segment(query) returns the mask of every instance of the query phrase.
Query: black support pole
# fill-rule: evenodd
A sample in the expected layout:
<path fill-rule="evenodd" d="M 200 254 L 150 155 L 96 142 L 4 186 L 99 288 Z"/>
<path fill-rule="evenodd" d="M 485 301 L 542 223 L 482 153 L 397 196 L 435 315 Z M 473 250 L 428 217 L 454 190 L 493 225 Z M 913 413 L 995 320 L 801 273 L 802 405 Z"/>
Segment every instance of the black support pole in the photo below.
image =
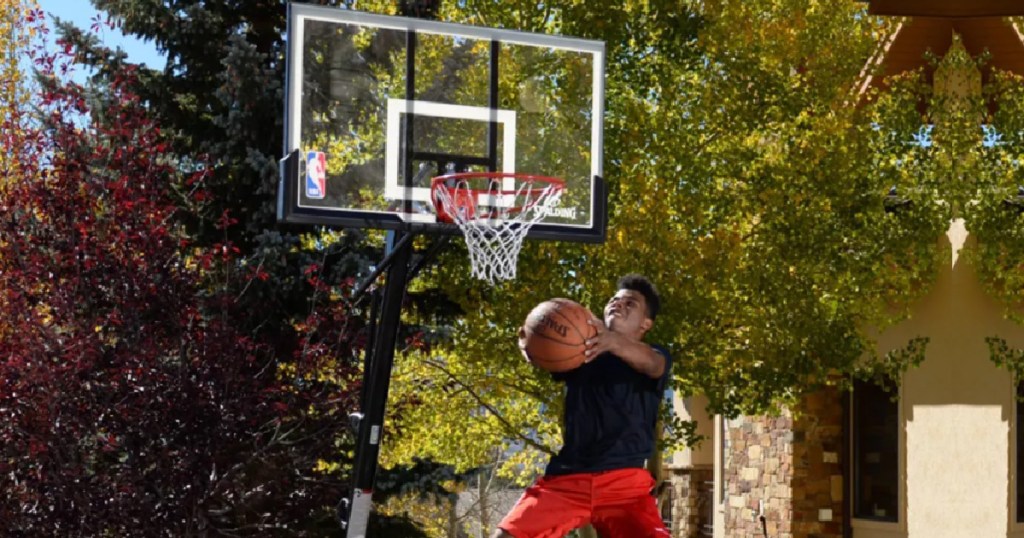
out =
<path fill-rule="evenodd" d="M 490 49 L 489 76 L 489 105 L 492 111 L 497 111 L 500 103 L 499 96 L 499 58 L 501 46 L 499 41 L 492 39 Z M 498 140 L 498 124 L 495 117 L 492 117 L 488 125 L 488 171 L 493 172 L 498 171 L 498 154 L 497 150 Z M 503 140 L 502 144 L 510 144 L 509 140 Z M 506 170 L 510 163 L 502 163 Z"/>
<path fill-rule="evenodd" d="M 359 424 L 354 473 L 354 488 L 352 498 L 348 505 L 348 518 L 345 524 L 347 538 L 366 538 L 381 441 L 383 434 L 383 425 L 403 301 L 406 290 L 413 243 L 409 241 L 397 241 L 391 266 L 388 270 L 379 321 L 373 347 L 368 369 L 364 374 L 365 408 Z"/>
<path fill-rule="evenodd" d="M 346 531 L 346 538 L 364 538 L 368 536 L 368 524 L 372 506 L 372 498 L 383 430 L 383 424 L 400 321 L 401 308 L 409 278 L 413 246 L 409 232 L 389 232 L 385 261 L 390 260 L 379 319 L 365 370 L 361 416 L 357 413 L 358 429 L 353 493 L 350 501 L 343 506 L 342 524 Z M 405 189 L 412 189 L 414 161 L 414 116 L 406 113 L 404 124 L 405 129 L 403 165 Z M 411 100 L 415 99 L 415 75 L 416 33 L 407 32 L 406 97 Z M 411 195 L 404 198 L 404 212 L 411 213 L 412 208 Z"/>
<path fill-rule="evenodd" d="M 412 212 L 412 206 L 411 191 L 415 165 L 414 159 L 415 147 L 415 119 L 414 114 L 405 114 L 404 128 L 405 127 L 403 151 L 404 153 L 402 162 L 404 171 L 403 176 L 406 192 L 403 198 L 404 211 L 408 214 Z M 413 32 L 408 32 L 406 36 L 406 100 L 416 100 L 416 63 L 417 35 Z"/>

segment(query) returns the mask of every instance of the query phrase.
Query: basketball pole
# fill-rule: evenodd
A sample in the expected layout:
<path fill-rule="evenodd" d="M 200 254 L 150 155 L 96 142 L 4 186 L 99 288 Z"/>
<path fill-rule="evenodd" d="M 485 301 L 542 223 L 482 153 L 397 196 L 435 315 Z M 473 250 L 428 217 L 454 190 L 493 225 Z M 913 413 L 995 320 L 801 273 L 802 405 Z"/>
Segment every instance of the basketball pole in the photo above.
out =
<path fill-rule="evenodd" d="M 360 346 L 362 383 L 358 408 L 345 409 L 354 443 L 346 489 L 334 498 L 341 536 L 383 538 L 369 530 L 379 458 L 391 375 L 406 328 L 401 318 L 408 285 L 465 226 L 442 213 L 444 184 L 432 180 L 447 174 L 489 174 L 504 187 L 482 189 L 477 199 L 493 206 L 487 220 L 521 224 L 522 207 L 509 203 L 504 190 L 524 177 L 546 173 L 571 174 L 581 197 L 592 196 L 590 215 L 575 198 L 565 212 L 544 211 L 531 225 L 553 215 L 557 220 L 531 229 L 523 225 L 519 238 L 597 242 L 605 240 L 606 203 L 601 175 L 605 45 L 599 41 L 492 27 L 437 21 L 441 0 L 396 0 L 401 18 L 297 1 L 287 1 L 288 39 L 285 69 L 284 157 L 280 160 L 276 219 L 282 224 L 327 227 L 389 230 L 383 256 L 345 302 L 359 309 L 370 299 L 365 342 Z M 527 76 L 507 96 L 500 93 L 499 66 L 516 77 Z M 330 156 L 334 146 L 320 138 L 340 136 L 354 158 Z M 564 159 L 563 151 L 544 151 L 564 147 L 581 149 L 579 158 Z M 563 73 L 581 80 L 578 88 L 563 89 Z M 589 161 L 594 181 L 587 190 L 582 172 Z M 375 65 L 394 71 L 385 81 L 377 76 Z M 557 128 L 572 129 L 568 140 Z M 569 111 L 558 115 L 555 104 Z M 355 126 L 369 127 L 372 136 Z M 404 92 L 401 61 L 405 62 Z M 584 150 L 589 133 L 590 151 Z M 331 61 L 317 61 L 319 54 Z"/>
<path fill-rule="evenodd" d="M 405 295 L 413 246 L 411 241 L 395 240 L 404 238 L 402 232 L 389 232 L 389 248 L 394 244 L 395 250 L 387 254 L 391 259 L 382 300 L 380 318 L 374 338 L 367 370 L 364 374 L 364 408 L 358 422 L 358 435 L 352 497 L 342 504 L 338 515 L 347 538 L 363 538 L 367 536 L 367 530 L 372 504 L 372 498 L 382 435 L 384 418 L 399 327 L 402 303 Z"/>
<path fill-rule="evenodd" d="M 351 415 L 354 424 L 358 424 L 358 436 L 351 498 L 343 500 L 338 509 L 338 517 L 347 538 L 367 538 L 372 499 L 382 437 L 384 418 L 399 329 L 402 306 L 409 281 L 448 240 L 441 240 L 412 268 L 413 239 L 417 234 L 411 231 L 388 231 L 384 260 L 373 274 L 358 291 L 361 295 L 388 262 L 386 282 L 377 323 L 365 368 L 361 412 Z M 405 120 L 403 169 L 407 189 L 418 183 L 427 170 L 413 171 L 415 160 L 435 160 L 439 170 L 442 163 L 432 154 L 415 151 L 415 119 L 409 115 Z M 444 156 L 446 161 L 457 165 L 482 164 L 495 171 L 497 163 L 497 123 L 492 120 L 488 126 L 489 149 L 487 157 L 481 159 L 465 156 Z M 414 31 L 406 35 L 406 94 L 408 99 L 414 99 L 416 94 L 416 59 L 417 39 Z M 435 18 L 437 0 L 402 0 L 402 10 L 407 17 Z M 498 108 L 498 58 L 501 45 L 492 39 L 489 84 L 489 103 L 494 110 Z M 404 199 L 405 213 L 412 213 L 411 198 L 407 195 Z"/>
<path fill-rule="evenodd" d="M 385 261 L 390 260 L 377 330 L 374 335 L 372 352 L 364 378 L 362 403 L 366 405 L 359 423 L 352 497 L 347 506 L 347 516 L 341 522 L 348 538 L 365 538 L 367 534 L 383 429 L 384 418 L 400 322 L 401 309 L 409 279 L 413 248 L 412 237 L 414 232 L 390 231 L 387 236 Z M 415 96 L 415 63 L 417 39 L 414 32 L 406 35 L 406 90 L 411 99 Z M 413 172 L 414 120 L 407 116 L 405 127 L 405 157 L 403 161 L 407 189 L 411 187 Z M 411 200 L 405 196 L 405 213 L 411 213 Z"/>

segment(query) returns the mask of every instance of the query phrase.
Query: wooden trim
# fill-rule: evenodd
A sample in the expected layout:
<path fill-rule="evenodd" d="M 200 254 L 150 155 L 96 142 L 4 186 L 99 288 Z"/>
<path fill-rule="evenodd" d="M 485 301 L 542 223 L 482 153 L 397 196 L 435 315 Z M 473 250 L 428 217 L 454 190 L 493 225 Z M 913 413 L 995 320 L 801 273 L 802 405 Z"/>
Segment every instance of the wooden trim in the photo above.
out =
<path fill-rule="evenodd" d="M 1016 22 L 1012 22 L 1010 25 L 1022 46 L 1024 46 L 1024 33 L 1022 33 L 1020 26 Z"/>
<path fill-rule="evenodd" d="M 867 61 L 858 75 L 858 81 L 855 88 L 856 96 L 856 102 L 860 102 L 872 84 L 875 71 L 885 62 L 892 47 L 904 27 L 904 21 L 900 21 L 895 26 L 891 32 L 885 36 L 872 56 Z"/>
<path fill-rule="evenodd" d="M 841 452 L 842 470 L 841 474 L 844 488 L 844 499 L 842 529 L 842 538 L 853 538 L 853 532 L 852 524 L 853 518 L 853 496 L 851 451 L 852 435 L 852 415 L 851 411 L 852 391 L 845 391 L 840 393 L 842 420 L 842 447 Z"/>
<path fill-rule="evenodd" d="M 873 15 L 894 16 L 962 17 L 993 17 L 1016 16 L 1024 15 L 1024 2 L 1015 0 L 869 0 L 868 13 Z"/>

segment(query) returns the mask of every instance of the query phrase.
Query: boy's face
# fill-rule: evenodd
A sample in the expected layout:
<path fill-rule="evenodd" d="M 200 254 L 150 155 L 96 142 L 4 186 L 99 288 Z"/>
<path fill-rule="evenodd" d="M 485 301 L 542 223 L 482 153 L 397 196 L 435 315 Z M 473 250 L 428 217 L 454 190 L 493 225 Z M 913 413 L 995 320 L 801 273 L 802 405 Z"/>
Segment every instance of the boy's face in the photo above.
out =
<path fill-rule="evenodd" d="M 654 322 L 647 317 L 647 310 L 646 299 L 640 292 L 626 289 L 619 289 L 607 303 L 604 310 L 604 320 L 607 327 L 611 330 L 641 338 L 650 328 Z"/>

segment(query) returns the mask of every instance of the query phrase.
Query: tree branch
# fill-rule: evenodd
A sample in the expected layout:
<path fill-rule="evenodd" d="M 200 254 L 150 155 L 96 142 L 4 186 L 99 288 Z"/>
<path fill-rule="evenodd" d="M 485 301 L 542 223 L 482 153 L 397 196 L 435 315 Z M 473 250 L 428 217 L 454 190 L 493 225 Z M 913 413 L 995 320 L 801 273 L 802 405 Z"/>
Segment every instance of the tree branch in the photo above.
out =
<path fill-rule="evenodd" d="M 487 403 L 469 386 L 452 373 L 440 363 L 431 359 L 426 359 L 424 363 L 439 370 L 445 374 L 454 382 L 464 389 L 477 403 L 489 411 L 500 422 L 505 426 L 506 430 L 528 445 L 549 455 L 555 455 L 554 451 L 519 432 L 518 429 L 513 426 L 492 406 Z"/>

